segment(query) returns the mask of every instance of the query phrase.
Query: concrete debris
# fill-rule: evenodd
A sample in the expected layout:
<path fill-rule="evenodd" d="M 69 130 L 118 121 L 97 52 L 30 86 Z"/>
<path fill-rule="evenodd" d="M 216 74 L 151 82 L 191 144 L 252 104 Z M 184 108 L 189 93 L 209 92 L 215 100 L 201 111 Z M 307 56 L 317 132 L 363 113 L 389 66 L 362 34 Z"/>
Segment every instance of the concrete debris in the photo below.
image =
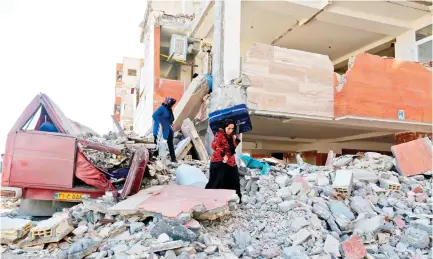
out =
<path fill-rule="evenodd" d="M 176 185 L 176 171 L 183 163 L 208 175 L 208 163 L 195 160 L 166 165 L 160 160 L 154 160 L 148 163 L 148 174 L 143 178 L 142 190 L 119 203 L 109 194 L 96 199 L 85 197 L 82 203 L 39 223 L 20 219 L 1 218 L 2 244 L 5 232 L 29 228 L 27 233 L 15 233 L 2 249 L 3 254 L 16 254 L 46 258 L 235 258 L 402 258 L 428 258 L 431 249 L 430 234 L 432 230 L 432 177 L 427 175 L 405 176 L 393 171 L 389 164 L 391 157 L 372 152 L 328 158 L 327 166 L 313 166 L 299 159 L 297 164 L 286 164 L 274 159 L 266 159 L 270 169 L 267 175 L 261 175 L 261 169 L 241 167 L 241 178 L 242 204 L 236 204 L 237 197 L 233 190 L 206 190 L 195 186 Z M 398 184 L 399 190 L 394 189 L 383 182 Z M 121 145 L 112 135 L 112 146 Z M 18 245 L 10 242 L 20 237 Z M 10 220 L 21 223 L 3 224 Z M 40 236 L 48 234 L 50 230 L 53 236 Z M 53 244 L 43 246 L 47 241 Z"/>
<path fill-rule="evenodd" d="M 26 236 L 27 234 L 30 230 L 32 226 L 32 222 L 29 220 L 21 219 L 17 218 L 1 217 L 0 220 L 0 224 L 1 244 L 7 244 L 13 242 Z"/>

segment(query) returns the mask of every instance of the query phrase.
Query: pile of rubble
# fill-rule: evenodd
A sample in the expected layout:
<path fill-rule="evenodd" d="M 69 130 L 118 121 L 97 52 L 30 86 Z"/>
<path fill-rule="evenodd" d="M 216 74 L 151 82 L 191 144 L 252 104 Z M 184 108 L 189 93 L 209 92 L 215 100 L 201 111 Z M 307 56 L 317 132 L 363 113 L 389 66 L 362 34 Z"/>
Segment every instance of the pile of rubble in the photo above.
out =
<path fill-rule="evenodd" d="M 119 150 L 121 154 L 114 154 L 110 152 L 106 152 L 88 147 L 84 145 L 79 144 L 80 149 L 88 160 L 95 166 L 104 172 L 113 171 L 122 168 L 129 168 L 131 164 L 131 158 L 134 151 L 131 146 L 136 143 L 135 141 L 131 141 L 126 138 L 119 137 L 116 133 L 112 132 L 102 136 L 102 137 L 94 134 L 88 133 L 79 136 L 79 138 L 96 143 L 103 145 L 103 146 L 115 148 Z"/>
<path fill-rule="evenodd" d="M 249 163 L 242 163 L 240 169 L 243 198 L 241 204 L 236 204 L 234 191 L 220 190 L 204 190 L 198 187 L 180 185 L 176 178 L 179 169 L 187 164 L 208 176 L 209 163 L 202 161 L 182 161 L 178 164 L 165 164 L 157 159 L 150 160 L 142 186 L 142 191 L 118 203 L 110 192 L 98 199 L 83 198 L 83 203 L 55 214 L 52 218 L 38 222 L 22 219 L 1 218 L 2 223 L 11 221 L 2 231 L 2 252 L 24 255 L 29 258 L 149 258 L 350 258 L 431 258 L 432 208 L 432 179 L 429 171 L 409 176 L 395 172 L 398 161 L 392 157 L 371 152 L 335 157 L 331 151 L 325 166 L 316 166 L 305 163 L 297 155 L 297 164 L 287 164 L 274 158 L 260 161 L 267 170 L 248 168 Z"/>
<path fill-rule="evenodd" d="M 368 255 L 372 258 L 424 258 L 431 257 L 432 210 L 431 205 L 432 181 L 430 176 L 418 175 L 411 177 L 404 177 L 391 170 L 393 166 L 393 158 L 373 152 L 357 156 L 343 156 L 327 162 L 330 166 L 319 167 L 306 164 L 290 165 L 283 169 L 274 166 L 267 176 L 259 176 L 259 170 L 248 170 L 248 174 L 241 181 L 243 192 L 243 206 L 221 222 L 213 222 L 205 225 L 209 232 L 218 237 L 232 249 L 236 256 L 246 258 L 262 257 L 267 258 L 329 258 L 340 257 L 344 254 L 344 258 L 362 258 Z"/>

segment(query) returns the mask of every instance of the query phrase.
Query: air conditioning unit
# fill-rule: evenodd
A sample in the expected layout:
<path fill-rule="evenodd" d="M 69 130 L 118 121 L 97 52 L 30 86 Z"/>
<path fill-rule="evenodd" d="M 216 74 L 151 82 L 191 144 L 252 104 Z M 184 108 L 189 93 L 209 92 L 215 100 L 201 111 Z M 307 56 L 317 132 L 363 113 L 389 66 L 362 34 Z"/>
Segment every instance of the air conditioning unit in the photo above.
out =
<path fill-rule="evenodd" d="M 183 60 L 181 61 L 186 61 L 187 57 L 188 39 L 186 36 L 181 35 L 173 34 L 171 38 L 169 52 L 169 56 L 174 59 Z"/>

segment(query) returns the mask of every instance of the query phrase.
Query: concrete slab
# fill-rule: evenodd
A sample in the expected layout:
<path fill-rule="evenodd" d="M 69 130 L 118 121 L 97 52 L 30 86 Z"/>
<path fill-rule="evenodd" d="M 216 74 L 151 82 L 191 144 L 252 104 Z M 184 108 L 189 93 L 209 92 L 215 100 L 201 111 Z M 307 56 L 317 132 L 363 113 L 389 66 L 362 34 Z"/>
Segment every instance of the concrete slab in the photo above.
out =
<path fill-rule="evenodd" d="M 179 130 L 182 124 L 185 119 L 194 119 L 199 112 L 204 96 L 209 92 L 207 79 L 202 76 L 198 76 L 190 83 L 187 89 L 183 94 L 181 99 L 176 106 L 173 112 L 175 117 L 174 126 L 175 130 Z"/>
<path fill-rule="evenodd" d="M 28 237 L 18 243 L 19 248 L 39 245 L 49 243 L 58 242 L 74 230 L 74 228 L 71 223 L 71 219 L 69 214 L 65 212 L 54 214 L 52 218 L 42 221 L 35 227 L 31 229 Z"/>
<path fill-rule="evenodd" d="M 189 136 L 178 143 L 175 150 L 176 159 L 178 160 L 182 160 L 187 154 L 192 147 L 191 140 L 191 139 Z"/>
<path fill-rule="evenodd" d="M 189 119 L 185 119 L 182 124 L 181 129 L 183 135 L 187 137 L 190 137 L 194 147 L 197 152 L 199 159 L 203 161 L 207 161 L 209 160 L 207 152 L 205 147 L 199 135 L 198 134 L 193 122 Z"/>
<path fill-rule="evenodd" d="M 405 176 L 411 176 L 415 175 L 422 174 L 433 169 L 432 162 L 432 143 L 427 137 L 420 139 L 397 145 L 391 147 L 391 150 L 396 160 L 396 168 L 399 173 Z"/>
<path fill-rule="evenodd" d="M 122 215 L 140 214 L 140 210 L 138 209 L 138 205 L 147 199 L 151 196 L 156 192 L 158 192 L 165 186 L 152 186 L 152 187 L 139 191 L 137 194 L 133 195 L 111 207 L 107 209 L 107 213 L 113 215 L 124 214 Z"/>
<path fill-rule="evenodd" d="M 13 242 L 26 236 L 32 226 L 32 222 L 29 220 L 20 219 L 16 218 L 2 217 L 0 219 L 0 223 L 1 244 L 7 244 Z"/>
<path fill-rule="evenodd" d="M 182 213 L 185 212 L 189 213 L 194 212 L 194 218 L 203 219 L 203 215 L 212 214 L 208 216 L 218 215 L 222 212 L 224 214 L 228 212 L 228 203 L 238 199 L 234 190 L 210 189 L 204 189 L 191 186 L 168 185 L 163 187 L 159 193 L 149 197 L 138 205 L 138 207 L 141 211 L 158 214 L 167 218 L 175 218 Z"/>

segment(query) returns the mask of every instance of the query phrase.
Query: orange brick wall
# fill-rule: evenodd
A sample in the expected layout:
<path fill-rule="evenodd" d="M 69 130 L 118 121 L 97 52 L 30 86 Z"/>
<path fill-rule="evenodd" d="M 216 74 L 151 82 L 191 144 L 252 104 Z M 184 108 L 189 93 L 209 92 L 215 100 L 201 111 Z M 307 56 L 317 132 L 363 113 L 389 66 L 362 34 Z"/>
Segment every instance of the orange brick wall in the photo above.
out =
<path fill-rule="evenodd" d="M 426 137 L 426 136 L 432 139 L 432 133 L 413 132 L 407 132 L 403 133 L 400 133 L 395 135 L 395 139 L 396 145 L 409 142 L 417 139 Z"/>
<path fill-rule="evenodd" d="M 158 79 L 155 83 L 154 102 L 154 111 L 160 106 L 166 97 L 171 97 L 175 99 L 176 99 L 178 103 L 184 92 L 185 87 L 183 82 L 175 80 L 162 79 Z"/>
<path fill-rule="evenodd" d="M 432 73 L 420 64 L 392 59 L 385 59 L 378 56 L 363 53 L 356 55 L 353 66 L 346 74 L 346 82 L 339 93 L 336 89 L 334 95 L 334 116 L 339 117 L 347 115 L 378 118 L 383 119 L 393 119 L 398 120 L 398 111 L 403 109 L 406 121 L 432 122 Z"/>

